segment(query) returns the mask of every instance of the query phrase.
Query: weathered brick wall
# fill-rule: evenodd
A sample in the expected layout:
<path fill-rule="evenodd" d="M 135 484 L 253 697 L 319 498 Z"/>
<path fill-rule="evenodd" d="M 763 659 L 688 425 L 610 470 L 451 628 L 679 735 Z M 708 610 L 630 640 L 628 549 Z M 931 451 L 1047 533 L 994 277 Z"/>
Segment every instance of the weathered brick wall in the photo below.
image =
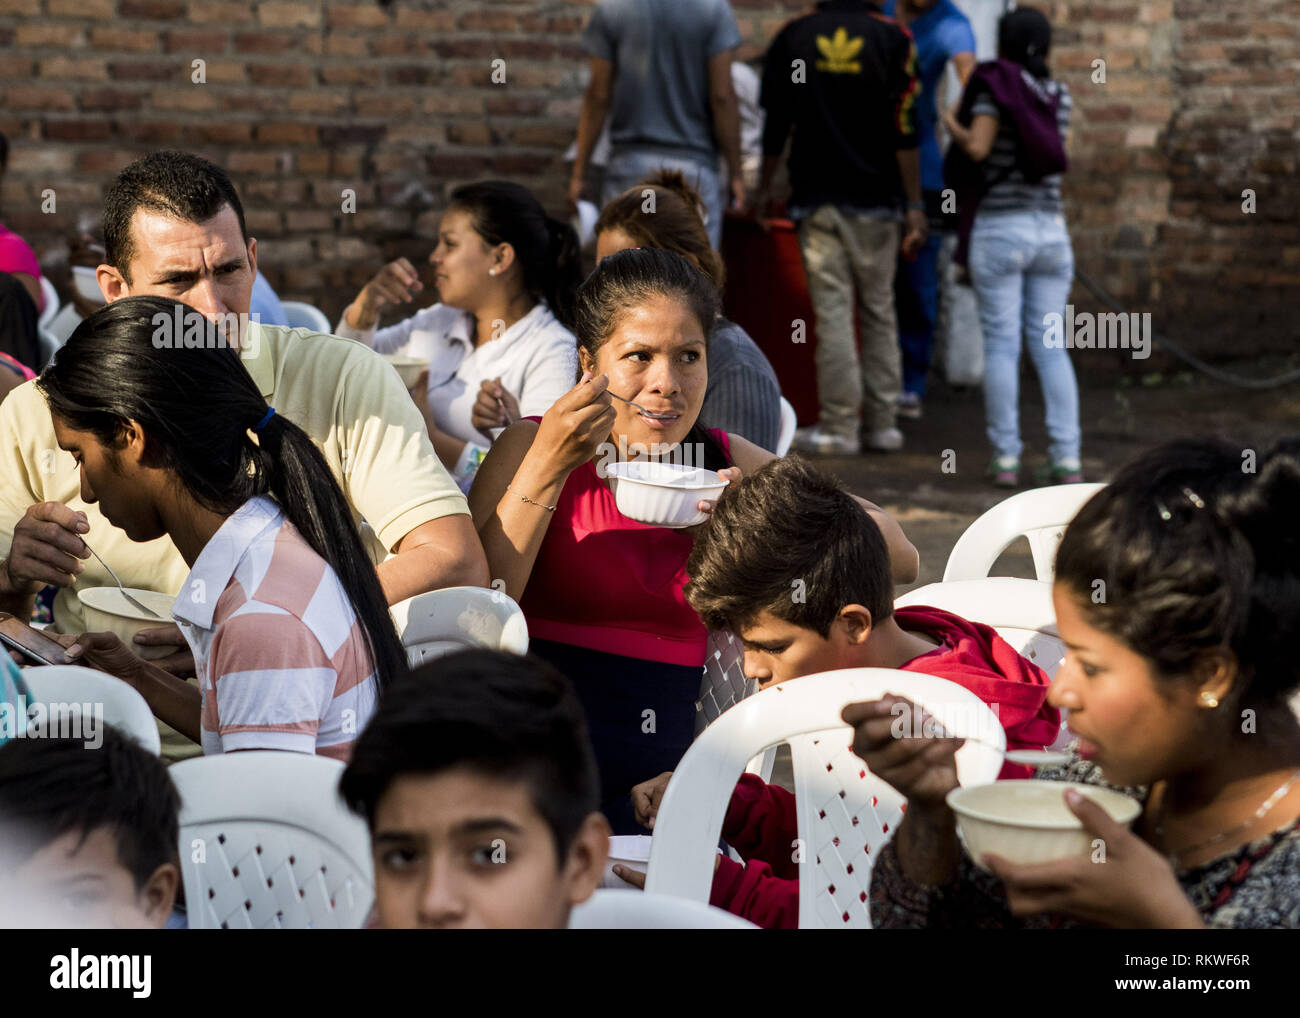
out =
<path fill-rule="evenodd" d="M 58 283 L 65 237 L 94 212 L 109 175 L 143 151 L 167 145 L 192 149 L 228 167 L 242 191 L 267 275 L 286 298 L 311 299 L 333 316 L 383 259 L 401 253 L 422 259 L 449 187 L 492 174 L 531 185 L 552 212 L 562 212 L 566 173 L 560 157 L 574 135 L 585 74 L 579 39 L 591 0 L 397 0 L 387 7 L 364 0 L 0 0 L 0 126 L 14 145 L 1 208 L 5 221 L 30 239 Z M 1080 268 L 1110 288 L 1129 310 L 1155 310 L 1157 326 L 1187 333 L 1201 347 L 1284 344 L 1293 333 L 1285 309 L 1300 297 L 1300 238 L 1297 234 L 1297 65 L 1300 0 L 1043 0 L 1057 28 L 1056 70 L 1074 89 L 1077 113 L 1067 197 Z M 805 0 L 732 0 L 749 56 L 759 54 L 785 19 L 807 7 Z M 356 214 L 342 213 L 342 192 L 355 191 Z M 1254 190 L 1257 212 L 1243 213 L 1241 192 Z M 56 191 L 55 213 L 40 211 L 46 188 Z M 492 81 L 495 59 L 504 59 L 505 83 Z M 1105 60 L 1105 82 L 1094 80 L 1097 59 Z M 194 60 L 203 60 L 204 82 L 195 82 Z"/>

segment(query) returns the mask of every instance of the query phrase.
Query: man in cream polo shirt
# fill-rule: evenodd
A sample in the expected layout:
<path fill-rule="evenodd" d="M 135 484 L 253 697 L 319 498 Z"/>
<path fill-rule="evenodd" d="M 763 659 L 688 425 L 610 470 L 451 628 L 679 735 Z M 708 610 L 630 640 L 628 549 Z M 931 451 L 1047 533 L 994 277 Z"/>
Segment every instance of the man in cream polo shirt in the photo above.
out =
<path fill-rule="evenodd" d="M 376 568 L 390 604 L 437 587 L 488 584 L 487 564 L 464 498 L 432 450 L 421 416 L 393 368 L 361 343 L 317 333 L 249 323 L 236 336 L 244 363 L 270 405 L 312 435 L 353 507 L 354 518 L 372 528 L 375 560 L 393 553 Z M 36 593 L 47 583 L 61 588 L 54 604 L 54 628 L 61 632 L 82 632 L 81 606 L 74 591 L 113 583 L 84 545 L 88 542 L 127 586 L 178 594 L 188 570 L 168 538 L 136 544 L 81 498 L 79 471 L 71 456 L 58 448 L 48 408 L 30 381 L 12 391 L 0 406 L 0 607 L 27 619 Z M 206 160 L 180 152 L 157 152 L 124 169 L 106 195 L 104 211 L 106 263 L 97 269 L 100 287 L 109 302 L 132 295 L 160 295 L 184 302 L 215 321 L 248 314 L 256 266 L 256 240 L 247 237 L 241 203 L 226 173 Z M 178 631 L 157 634 L 151 642 L 185 646 Z M 183 669 L 184 653 L 158 663 Z"/>

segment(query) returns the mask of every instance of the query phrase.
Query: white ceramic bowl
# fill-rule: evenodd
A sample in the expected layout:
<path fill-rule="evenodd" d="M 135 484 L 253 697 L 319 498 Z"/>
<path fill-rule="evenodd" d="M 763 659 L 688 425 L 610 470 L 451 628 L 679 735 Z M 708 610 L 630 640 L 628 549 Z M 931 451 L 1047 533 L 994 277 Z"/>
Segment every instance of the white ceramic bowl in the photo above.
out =
<path fill-rule="evenodd" d="M 1139 802 L 1116 791 L 1083 784 L 1030 779 L 997 781 L 989 784 L 956 788 L 947 795 L 947 803 L 956 815 L 958 827 L 970 858 L 983 868 L 981 858 L 986 853 L 993 853 L 1018 864 L 1034 864 L 1076 856 L 1091 856 L 1095 836 L 1086 830 L 1065 804 L 1064 791 L 1073 788 L 1100 805 L 1114 820 L 1127 826 L 1132 824 L 1143 808 Z"/>
<path fill-rule="evenodd" d="M 390 354 L 383 355 L 385 360 L 396 369 L 404 385 L 409 389 L 415 384 L 421 372 L 428 367 L 429 361 L 420 358 L 404 355 Z"/>
<path fill-rule="evenodd" d="M 175 652 L 177 648 L 173 646 L 146 647 L 133 643 L 133 636 L 141 630 L 173 625 L 172 608 L 176 596 L 134 588 L 127 588 L 132 597 L 146 605 L 162 618 L 152 618 L 127 602 L 118 587 L 87 588 L 79 592 L 87 632 L 113 632 L 136 655 L 145 659 L 156 659 Z"/>
<path fill-rule="evenodd" d="M 688 527 L 704 522 L 708 516 L 696 507 L 701 499 L 714 500 L 720 495 L 729 482 L 719 477 L 717 472 L 705 468 L 655 461 L 624 461 L 611 463 L 605 468 L 619 511 L 625 516 L 647 524 L 676 529 Z"/>

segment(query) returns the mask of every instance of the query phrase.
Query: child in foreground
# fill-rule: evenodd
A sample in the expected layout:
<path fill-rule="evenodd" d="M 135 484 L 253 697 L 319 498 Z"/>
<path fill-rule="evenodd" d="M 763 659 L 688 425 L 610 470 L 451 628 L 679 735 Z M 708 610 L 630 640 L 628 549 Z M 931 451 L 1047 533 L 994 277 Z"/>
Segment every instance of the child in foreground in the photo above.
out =
<path fill-rule="evenodd" d="M 64 738 L 15 739 L 0 747 L 0 928 L 164 928 L 171 913 L 180 880 L 178 849 L 179 797 L 162 762 L 115 728 L 104 725 L 101 746 L 89 749 L 82 739 Z"/>
<path fill-rule="evenodd" d="M 910 670 L 947 679 L 967 688 L 996 709 L 1010 749 L 1040 749 L 1057 739 L 1060 713 L 1045 703 L 1049 680 L 1041 670 L 1023 658 L 991 628 L 938 609 L 918 606 L 894 610 L 888 551 L 878 527 L 836 480 L 798 457 L 773 461 L 724 492 L 696 543 L 688 565 L 687 599 L 710 629 L 730 628 L 745 645 L 745 673 L 763 688 L 806 675 L 847 668 L 874 667 Z M 794 796 L 747 773 L 735 788 L 721 836 L 749 861 L 745 866 L 719 856 L 710 902 L 765 927 L 794 928 L 798 919 L 798 880 L 790 846 L 798 836 Z M 638 820 L 651 827 L 671 771 L 632 790 Z M 1029 769 L 1005 764 L 1001 777 L 1027 777 Z"/>
<path fill-rule="evenodd" d="M 571 908 L 589 898 L 601 881 L 608 852 L 609 825 L 598 810 L 598 777 L 581 707 L 568 681 L 543 661 L 475 649 L 438 659 L 393 685 L 358 741 L 339 788 L 349 807 L 368 821 L 374 861 L 377 925 L 386 928 L 565 928 Z"/>

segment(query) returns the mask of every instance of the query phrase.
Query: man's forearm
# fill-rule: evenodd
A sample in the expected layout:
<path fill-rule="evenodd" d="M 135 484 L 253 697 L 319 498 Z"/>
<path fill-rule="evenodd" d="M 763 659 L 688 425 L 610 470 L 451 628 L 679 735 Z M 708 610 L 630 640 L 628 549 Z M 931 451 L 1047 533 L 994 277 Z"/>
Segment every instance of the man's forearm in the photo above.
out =
<path fill-rule="evenodd" d="M 955 878 L 961 850 L 956 833 L 955 817 L 945 804 L 928 807 L 910 806 L 896 833 L 896 850 L 901 871 L 911 881 L 931 888 L 950 884 Z"/>
<path fill-rule="evenodd" d="M 731 177 L 739 176 L 742 171 L 740 141 L 740 120 L 738 102 L 733 92 L 727 95 L 715 95 L 711 104 L 713 117 L 719 143 Z"/>
<path fill-rule="evenodd" d="M 906 199 L 909 204 L 916 205 L 922 202 L 922 196 L 920 178 L 919 148 L 898 149 L 896 155 Z"/>
<path fill-rule="evenodd" d="M 764 155 L 761 163 L 759 185 L 759 191 L 769 192 L 777 169 L 781 161 L 781 154 L 775 155 Z"/>
<path fill-rule="evenodd" d="M 154 715 L 196 743 L 201 743 L 201 694 L 196 685 L 179 678 L 149 663 L 144 663 L 130 683 L 138 691 L 148 704 Z"/>
<path fill-rule="evenodd" d="M 573 175 L 582 176 L 588 168 L 591 156 L 607 116 L 609 104 L 608 96 L 594 93 L 589 89 L 585 95 L 578 125 L 577 148 L 573 169 Z"/>
<path fill-rule="evenodd" d="M 489 573 L 486 557 L 469 516 L 464 516 L 471 540 L 423 543 L 408 550 L 401 550 L 375 567 L 387 601 L 391 605 L 426 591 L 457 586 L 471 586 L 484 587 L 489 585 Z"/>
<path fill-rule="evenodd" d="M 30 592 L 15 586 L 9 574 L 7 558 L 0 563 L 0 611 L 8 612 L 24 622 L 29 620 L 33 612 L 36 598 L 36 592 Z"/>

